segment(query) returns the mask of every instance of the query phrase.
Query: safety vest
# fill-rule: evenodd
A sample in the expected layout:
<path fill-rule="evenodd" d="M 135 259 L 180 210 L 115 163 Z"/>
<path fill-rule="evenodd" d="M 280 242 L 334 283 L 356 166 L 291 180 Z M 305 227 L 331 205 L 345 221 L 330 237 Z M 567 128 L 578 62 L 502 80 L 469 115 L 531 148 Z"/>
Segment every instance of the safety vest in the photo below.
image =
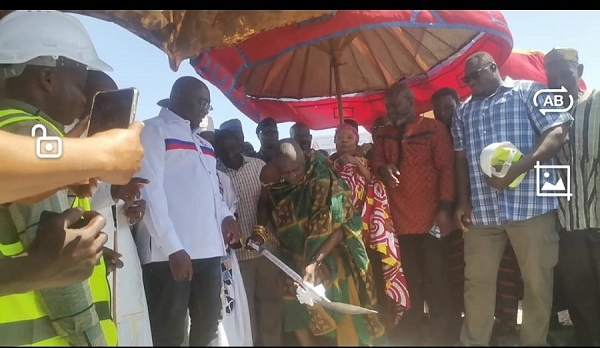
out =
<path fill-rule="evenodd" d="M 58 335 L 52 324 L 39 295 L 35 290 L 22 294 L 0 296 L 0 345 L 67 346 L 71 345 L 66 339 Z M 116 346 L 118 337 L 116 325 L 111 318 L 110 307 L 111 294 L 106 273 L 106 268 L 103 258 L 100 258 L 100 262 L 95 266 L 92 274 L 88 280 L 94 305 L 108 346 Z M 62 136 L 62 132 L 51 123 L 40 116 L 35 116 L 18 109 L 0 110 L 0 128 L 12 124 L 24 121 L 37 121 L 52 129 Z M 6 257 L 14 257 L 24 251 L 23 244 L 19 241 L 6 245 L 0 244 L 0 252 Z M 85 210 L 90 210 L 89 198 L 82 199 L 76 198 L 73 207 L 80 207 Z"/>

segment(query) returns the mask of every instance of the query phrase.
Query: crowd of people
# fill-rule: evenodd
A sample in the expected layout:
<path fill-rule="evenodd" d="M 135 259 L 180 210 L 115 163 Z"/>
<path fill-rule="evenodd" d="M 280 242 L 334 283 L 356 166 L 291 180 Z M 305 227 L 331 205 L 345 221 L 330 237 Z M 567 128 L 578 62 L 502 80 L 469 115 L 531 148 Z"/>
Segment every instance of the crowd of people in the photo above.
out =
<path fill-rule="evenodd" d="M 594 90 L 581 91 L 577 85 L 584 72 L 575 48 L 554 48 L 544 58 L 548 85 L 501 76 L 495 59 L 485 51 L 468 56 L 462 79 L 473 94 L 463 102 L 453 88 L 442 88 L 431 95 L 434 119 L 416 114 L 411 86 L 400 80 L 385 92 L 386 115 L 373 122 L 373 144 L 359 144 L 358 124 L 349 119 L 335 129 L 335 153 L 314 150 L 309 126 L 297 122 L 283 139 L 273 118 L 263 114 L 255 130 L 261 146 L 257 152 L 246 142 L 240 119 L 227 120 L 214 129 L 210 90 L 199 78 L 185 76 L 175 81 L 157 116 L 124 128 L 86 135 L 94 94 L 120 88 L 106 72 L 112 68 L 100 59 L 85 28 L 74 17 L 57 11 L 15 11 L 0 20 L 0 127 L 1 161 L 0 202 L 0 345 L 109 346 L 156 346 L 407 345 L 502 345 L 498 338 L 513 335 L 521 345 L 547 345 L 559 311 L 567 309 L 574 326 L 573 345 L 600 345 L 600 205 L 597 188 L 600 180 L 600 95 Z M 485 175 L 480 156 L 486 147 L 497 142 L 510 142 L 521 154 L 501 176 Z M 550 172 L 545 178 L 553 183 L 569 174 L 572 198 L 538 195 L 535 167 L 539 163 L 568 165 L 567 172 Z M 373 310 L 371 314 L 352 315 L 317 303 L 304 304 L 298 295 L 306 284 L 323 285 L 327 299 Z M 38 159 L 31 130 L 42 124 L 50 137 L 62 137 L 62 157 Z M 547 112 L 538 109 L 550 95 L 546 88 L 558 89 L 564 86 L 575 103 L 570 111 Z M 304 278 L 304 285 L 294 281 L 250 244 L 267 249 Z M 522 323 L 517 325 L 518 301 L 522 300 Z"/>

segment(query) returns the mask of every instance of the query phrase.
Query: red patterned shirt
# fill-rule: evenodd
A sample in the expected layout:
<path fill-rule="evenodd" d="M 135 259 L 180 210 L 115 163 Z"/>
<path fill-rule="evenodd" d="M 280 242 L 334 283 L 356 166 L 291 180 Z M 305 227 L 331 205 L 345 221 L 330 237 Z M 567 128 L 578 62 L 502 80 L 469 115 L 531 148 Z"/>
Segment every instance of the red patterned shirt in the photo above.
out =
<path fill-rule="evenodd" d="M 453 202 L 455 193 L 454 182 L 454 154 L 452 142 L 448 131 L 441 122 L 419 116 L 415 121 L 407 125 L 399 146 L 400 136 L 397 129 L 393 126 L 386 126 L 379 130 L 374 138 L 373 153 L 373 169 L 376 174 L 382 165 L 395 163 L 400 172 L 399 185 L 394 188 L 387 187 L 393 223 L 397 234 L 420 234 L 427 233 L 433 225 L 438 206 L 440 201 Z"/>

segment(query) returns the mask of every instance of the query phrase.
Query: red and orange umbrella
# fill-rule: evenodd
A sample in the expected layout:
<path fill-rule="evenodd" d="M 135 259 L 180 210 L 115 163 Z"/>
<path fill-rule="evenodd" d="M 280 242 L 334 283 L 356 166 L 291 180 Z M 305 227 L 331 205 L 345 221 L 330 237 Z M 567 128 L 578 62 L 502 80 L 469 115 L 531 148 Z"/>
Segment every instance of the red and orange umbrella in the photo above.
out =
<path fill-rule="evenodd" d="M 507 59 L 512 48 L 512 38 L 504 18 L 499 11 L 439 11 L 428 10 L 358 11 L 341 10 L 333 14 L 302 23 L 265 31 L 229 47 L 206 50 L 190 62 L 198 74 L 220 89 L 238 109 L 255 121 L 271 116 L 279 122 L 302 121 L 313 129 L 331 128 L 338 124 L 342 115 L 364 125 L 370 124 L 378 114 L 385 113 L 382 91 L 398 80 L 407 78 L 415 93 L 417 110 L 421 112 L 429 110 L 429 99 L 434 90 L 445 86 L 458 87 L 458 75 L 463 71 L 465 59 L 469 54 L 483 50 L 489 52 L 500 65 Z"/>

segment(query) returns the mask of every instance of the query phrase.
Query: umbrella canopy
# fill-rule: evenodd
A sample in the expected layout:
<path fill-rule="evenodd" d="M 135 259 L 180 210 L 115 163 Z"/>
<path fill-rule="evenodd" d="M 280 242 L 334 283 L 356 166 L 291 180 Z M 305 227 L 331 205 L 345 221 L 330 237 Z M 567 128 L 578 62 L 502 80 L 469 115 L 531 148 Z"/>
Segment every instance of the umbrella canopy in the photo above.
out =
<path fill-rule="evenodd" d="M 243 10 L 66 10 L 69 12 L 81 14 L 112 22 L 128 30 L 162 50 L 168 55 L 171 68 L 175 72 L 183 60 L 197 56 L 205 48 L 219 47 L 235 43 L 262 31 L 303 21 L 336 12 L 332 10 L 263 10 L 259 11 Z M 0 18 L 12 11 L 13 10 L 0 10 Z"/>
<path fill-rule="evenodd" d="M 375 107 L 369 102 L 380 97 L 381 91 L 402 78 L 408 78 L 418 100 L 425 93 L 427 100 L 438 87 L 458 85 L 456 77 L 463 69 L 466 56 L 480 50 L 488 51 L 500 64 L 506 60 L 512 47 L 512 36 L 500 11 L 440 11 L 418 10 L 383 11 L 356 11 L 340 10 L 334 14 L 303 23 L 270 30 L 253 36 L 231 47 L 219 48 L 205 51 L 191 61 L 198 74 L 215 85 L 245 114 L 256 121 L 269 116 L 279 121 L 302 121 L 313 129 L 333 128 L 340 120 L 340 113 L 362 124 L 371 123 L 375 115 L 385 111 L 380 105 Z"/>

